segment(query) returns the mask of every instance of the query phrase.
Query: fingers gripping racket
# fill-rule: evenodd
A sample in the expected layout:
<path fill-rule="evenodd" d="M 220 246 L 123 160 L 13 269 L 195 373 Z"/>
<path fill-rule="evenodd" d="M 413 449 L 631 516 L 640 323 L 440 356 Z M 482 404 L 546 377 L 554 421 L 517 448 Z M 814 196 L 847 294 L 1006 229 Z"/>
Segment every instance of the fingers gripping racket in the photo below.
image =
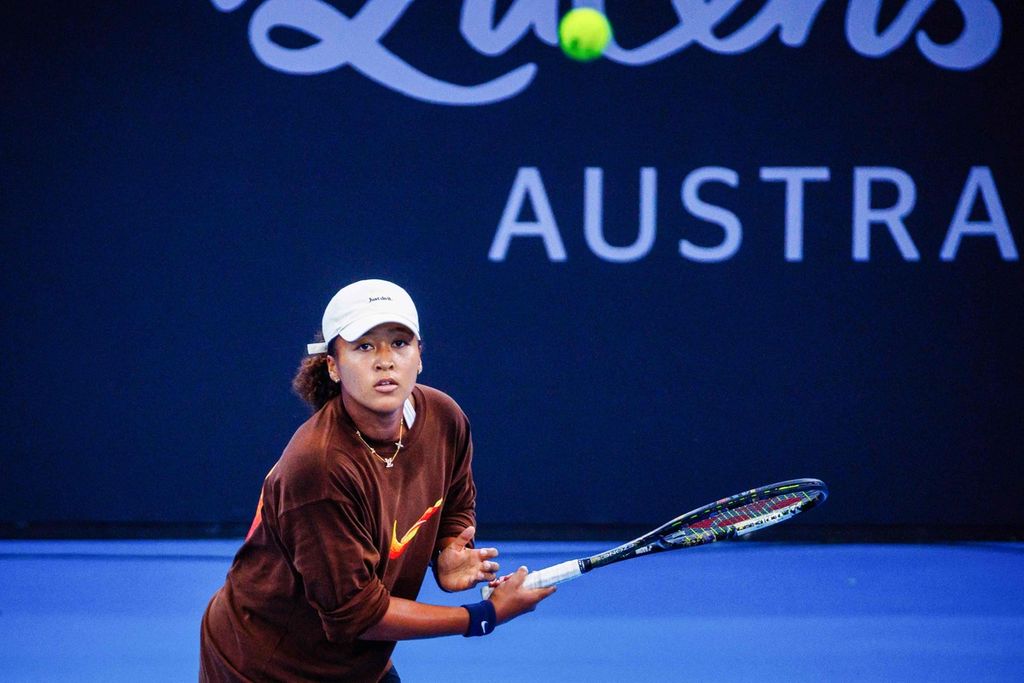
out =
<path fill-rule="evenodd" d="M 736 538 L 783 521 L 824 501 L 829 493 L 827 487 L 822 481 L 814 479 L 795 479 L 764 486 L 721 499 L 680 516 L 636 539 L 605 552 L 585 558 L 570 560 L 529 574 L 522 585 L 529 588 L 542 588 L 574 579 L 594 569 L 632 558 Z M 494 591 L 490 586 L 484 586 L 481 591 L 485 600 Z"/>

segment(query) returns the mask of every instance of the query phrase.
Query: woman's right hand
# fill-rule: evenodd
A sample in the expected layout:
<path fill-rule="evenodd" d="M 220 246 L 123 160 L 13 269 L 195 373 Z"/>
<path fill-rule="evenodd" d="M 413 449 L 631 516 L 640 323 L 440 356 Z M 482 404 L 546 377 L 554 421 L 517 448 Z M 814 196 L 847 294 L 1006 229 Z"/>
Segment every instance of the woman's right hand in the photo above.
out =
<path fill-rule="evenodd" d="M 535 589 L 522 587 L 529 570 L 525 567 L 520 567 L 516 572 L 491 582 L 494 590 L 490 597 L 495 609 L 496 616 L 499 624 L 507 622 L 523 614 L 534 610 L 539 602 L 555 592 L 556 586 Z"/>

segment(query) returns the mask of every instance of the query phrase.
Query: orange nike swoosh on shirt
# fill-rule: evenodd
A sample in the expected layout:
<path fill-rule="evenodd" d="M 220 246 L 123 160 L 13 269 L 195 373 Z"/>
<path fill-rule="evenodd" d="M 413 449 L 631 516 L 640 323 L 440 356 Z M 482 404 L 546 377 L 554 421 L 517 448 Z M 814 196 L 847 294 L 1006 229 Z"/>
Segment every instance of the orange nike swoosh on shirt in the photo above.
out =
<path fill-rule="evenodd" d="M 443 502 L 443 498 L 439 499 L 423 513 L 417 522 L 403 535 L 400 541 L 397 538 L 397 519 L 393 524 L 392 536 L 389 553 L 389 559 L 396 559 L 403 554 L 407 545 L 416 535 L 420 527 L 424 524 L 440 509 Z"/>

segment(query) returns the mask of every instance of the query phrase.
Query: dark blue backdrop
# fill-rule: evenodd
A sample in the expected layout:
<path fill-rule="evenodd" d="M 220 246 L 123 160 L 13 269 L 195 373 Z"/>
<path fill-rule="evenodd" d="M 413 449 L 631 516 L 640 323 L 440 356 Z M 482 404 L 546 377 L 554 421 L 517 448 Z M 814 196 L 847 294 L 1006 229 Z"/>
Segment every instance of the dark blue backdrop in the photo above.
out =
<path fill-rule="evenodd" d="M 195 2 L 186 3 L 26 3 L 7 11 L 2 118 L 0 410 L 1 522 L 248 522 L 264 475 L 306 412 L 287 385 L 330 295 L 352 279 L 384 276 L 405 285 L 420 307 L 426 345 L 424 381 L 455 396 L 473 422 L 481 524 L 648 524 L 749 486 L 802 475 L 824 478 L 834 489 L 831 503 L 805 521 L 825 525 L 984 525 L 1022 529 L 1024 362 L 1022 91 L 1021 3 L 997 0 L 745 2 L 716 19 L 704 2 L 605 2 L 619 43 L 597 64 L 571 63 L 553 44 L 553 24 L 568 2 L 324 3 L 294 0 Z M 488 33 L 492 3 L 505 32 Z"/>

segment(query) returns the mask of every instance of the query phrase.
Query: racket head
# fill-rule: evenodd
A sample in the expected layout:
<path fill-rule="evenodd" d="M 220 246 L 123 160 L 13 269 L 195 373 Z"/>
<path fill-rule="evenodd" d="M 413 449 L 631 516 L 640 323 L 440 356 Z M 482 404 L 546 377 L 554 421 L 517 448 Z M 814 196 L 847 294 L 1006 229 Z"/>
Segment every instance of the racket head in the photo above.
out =
<path fill-rule="evenodd" d="M 828 488 L 822 481 L 815 479 L 794 479 L 756 488 L 716 501 L 678 517 L 659 529 L 659 541 L 671 547 L 687 547 L 741 536 L 786 520 L 823 502 L 828 497 Z"/>
<path fill-rule="evenodd" d="M 824 482 L 816 479 L 795 479 L 779 482 L 742 492 L 695 509 L 628 543 L 585 560 L 585 570 L 643 555 L 700 545 L 735 538 L 786 520 L 823 502 L 828 497 L 828 489 Z"/>

